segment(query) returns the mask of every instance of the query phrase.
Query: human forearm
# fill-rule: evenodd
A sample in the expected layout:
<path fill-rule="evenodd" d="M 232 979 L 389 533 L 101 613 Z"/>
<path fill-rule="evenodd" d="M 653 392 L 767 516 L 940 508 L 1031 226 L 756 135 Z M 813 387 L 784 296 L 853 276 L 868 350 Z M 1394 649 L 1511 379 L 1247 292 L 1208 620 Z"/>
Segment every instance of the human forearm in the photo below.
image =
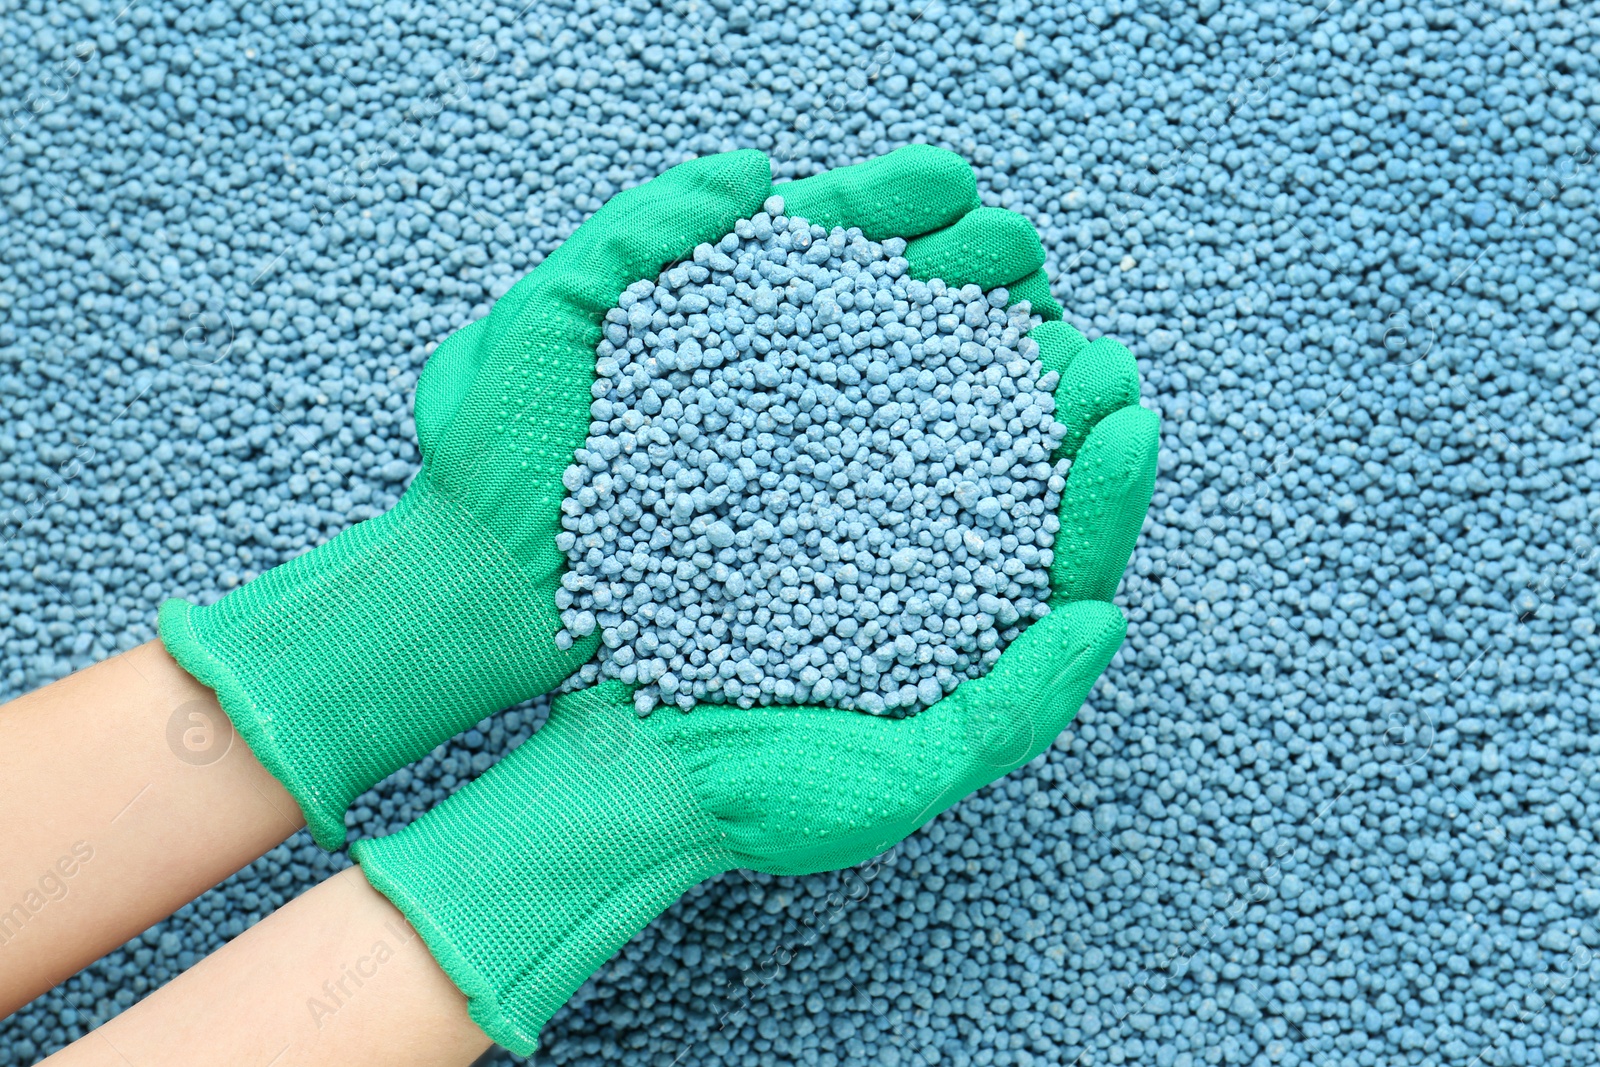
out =
<path fill-rule="evenodd" d="M 140 1003 L 46 1061 L 52 1067 L 144 1066 L 209 1067 L 213 1064 L 271 1064 L 275 1067 L 375 1067 L 402 1062 L 420 1067 L 465 1067 L 489 1047 L 490 1042 L 468 1017 L 465 998 L 446 977 L 404 918 L 353 867 L 298 898 Z"/>
<path fill-rule="evenodd" d="M 153 641 L 0 707 L 0 903 L 0 1016 L 4 1016 L 263 854 L 304 824 L 295 800 L 258 763 L 222 714 L 212 691 L 187 674 Z"/>

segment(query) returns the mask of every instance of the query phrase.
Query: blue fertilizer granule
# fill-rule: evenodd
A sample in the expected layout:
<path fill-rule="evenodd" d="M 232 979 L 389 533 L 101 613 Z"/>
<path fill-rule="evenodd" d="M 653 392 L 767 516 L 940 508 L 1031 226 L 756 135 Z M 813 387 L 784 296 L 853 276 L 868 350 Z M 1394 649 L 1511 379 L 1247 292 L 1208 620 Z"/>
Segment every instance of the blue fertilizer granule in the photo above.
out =
<path fill-rule="evenodd" d="M 568 492 L 557 542 L 572 563 L 556 596 L 565 628 L 556 643 L 602 631 L 601 651 L 569 684 L 613 678 L 635 685 L 640 715 L 664 699 L 687 711 L 699 702 L 833 705 L 879 714 L 912 714 L 986 671 L 1027 623 L 1048 613 L 1049 571 L 1067 460 L 1051 461 L 1066 432 L 1053 418 L 1055 373 L 1042 374 L 1027 304 L 1006 310 L 1008 293 L 909 278 L 902 238 L 878 242 L 786 217 L 776 195 L 762 212 L 681 263 L 624 291 L 598 346 L 590 435 L 564 477 Z"/>
<path fill-rule="evenodd" d="M 1130 635 L 1072 725 L 1044 756 L 941 816 L 872 867 L 791 879 L 733 873 L 694 891 L 638 936 L 547 1026 L 541 1064 L 983 1067 L 1124 1063 L 1174 1067 L 1590 1067 L 1600 1060 L 1600 716 L 1597 660 L 1600 360 L 1600 63 L 1595 2 L 1311 0 L 759 5 L 754 3 L 294 4 L 5 0 L 0 22 L 0 694 L 9 698 L 150 637 L 162 597 L 217 595 L 392 505 L 418 464 L 409 398 L 431 346 L 478 316 L 610 196 L 691 156 L 753 146 L 770 154 L 780 183 L 926 140 L 971 160 L 983 203 L 1021 212 L 1039 231 L 1068 321 L 1129 345 L 1164 434 L 1154 504 L 1118 597 Z M 28 1065 L 115 1014 L 345 863 L 299 836 L 0 1024 L 0 1067 Z M 392 832 L 494 761 L 542 722 L 543 704 L 495 717 L 359 798 L 349 817 L 355 837 Z"/>

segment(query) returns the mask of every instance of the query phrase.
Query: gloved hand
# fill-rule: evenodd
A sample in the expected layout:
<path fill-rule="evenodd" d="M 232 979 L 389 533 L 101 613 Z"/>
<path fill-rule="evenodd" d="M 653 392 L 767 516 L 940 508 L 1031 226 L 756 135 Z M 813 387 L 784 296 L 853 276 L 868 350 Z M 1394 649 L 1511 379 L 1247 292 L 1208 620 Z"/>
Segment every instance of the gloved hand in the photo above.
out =
<path fill-rule="evenodd" d="M 554 639 L 561 626 L 553 598 L 566 558 L 556 547 L 565 471 L 588 431 L 595 354 L 603 318 L 629 283 L 650 276 L 759 211 L 771 181 L 768 159 L 757 151 L 694 160 L 613 198 L 538 267 L 507 292 L 487 315 L 445 339 L 427 363 L 414 400 L 423 467 L 397 505 L 203 608 L 174 598 L 160 609 L 159 632 L 169 652 L 190 674 L 216 691 L 225 712 L 258 759 L 296 797 L 318 844 L 335 849 L 345 838 L 344 814 L 351 800 L 374 783 L 487 715 L 551 689 L 593 654 L 598 637 L 559 650 Z M 905 218 L 915 227 L 918 207 L 911 205 Z"/>
<path fill-rule="evenodd" d="M 558 699 L 544 728 L 476 781 L 396 835 L 357 843 L 353 851 L 370 881 L 406 914 L 448 974 L 469 997 L 472 1016 L 492 1038 L 519 1054 L 533 1052 L 541 1026 L 586 978 L 647 922 L 700 880 L 740 867 L 791 875 L 845 867 L 878 854 L 966 795 L 1035 757 L 1066 727 L 1123 639 L 1126 623 L 1111 601 L 1148 507 L 1156 469 L 1158 419 L 1138 404 L 1137 370 L 1126 348 L 1105 338 L 1087 345 L 1076 330 L 1056 320 L 1035 329 L 1045 369 L 1061 371 L 1057 416 L 1070 430 L 1062 449 L 1075 457 L 1063 495 L 1051 580 L 1051 612 L 1014 640 L 991 670 L 910 719 L 887 719 L 834 708 L 698 706 L 686 714 L 663 710 L 640 720 L 626 686 L 612 681 Z M 1016 282 L 1054 318 L 1060 312 L 1037 291 L 1043 255 L 1038 238 L 1020 215 L 976 206 L 974 176 L 955 157 L 929 149 L 905 149 L 880 159 L 778 187 L 789 214 L 826 225 L 858 225 L 872 239 L 934 231 L 911 241 L 906 253 L 913 274 L 990 287 Z M 769 193 L 759 167 L 729 199 L 751 210 Z"/>

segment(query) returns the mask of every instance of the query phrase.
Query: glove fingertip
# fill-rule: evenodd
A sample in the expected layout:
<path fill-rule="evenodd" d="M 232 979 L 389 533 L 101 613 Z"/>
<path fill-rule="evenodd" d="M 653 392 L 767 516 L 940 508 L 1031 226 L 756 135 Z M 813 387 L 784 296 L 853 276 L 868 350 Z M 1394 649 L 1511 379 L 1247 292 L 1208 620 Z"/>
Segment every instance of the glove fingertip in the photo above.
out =
<path fill-rule="evenodd" d="M 1055 391 L 1056 419 L 1067 431 L 1055 458 L 1075 456 L 1094 427 L 1104 418 L 1115 412 L 1139 404 L 1140 384 L 1137 362 L 1129 350 L 1119 342 L 1109 337 L 1102 337 L 1084 345 L 1059 369 L 1060 379 Z M 1045 362 L 1045 370 L 1056 369 Z"/>
<path fill-rule="evenodd" d="M 1032 313 L 1040 316 L 1047 323 L 1056 322 L 1062 319 L 1063 311 L 1052 295 L 1044 269 L 1042 267 L 1032 273 L 1008 286 L 1009 294 L 1009 306 L 1024 300 L 1028 301 Z"/>
<path fill-rule="evenodd" d="M 977 206 L 976 178 L 967 162 L 954 152 L 921 144 L 905 146 L 880 157 L 775 186 L 773 191 L 784 198 L 786 214 L 825 227 L 858 227 L 869 240 L 880 240 L 891 237 L 911 237 L 948 226 Z"/>
<path fill-rule="evenodd" d="M 771 185 L 771 165 L 767 154 L 756 149 L 742 149 L 688 160 L 662 175 L 681 174 L 682 178 L 695 183 L 710 193 L 726 197 L 730 203 L 745 207 L 764 199 Z"/>
<path fill-rule="evenodd" d="M 977 189 L 976 175 L 969 163 L 956 152 L 933 145 L 921 144 L 909 144 L 891 153 L 886 158 L 896 159 L 904 169 L 906 177 L 923 183 L 924 187 L 935 189 L 947 212 L 954 216 L 972 211 L 980 205 Z"/>
<path fill-rule="evenodd" d="M 1009 286 L 1041 269 L 1045 258 L 1043 246 L 1035 230 L 1025 217 L 1001 208 L 977 207 L 949 226 L 909 242 L 906 254 L 912 276 L 923 279 L 940 278 L 953 287 L 974 283 L 986 291 L 1001 286 Z"/>
<path fill-rule="evenodd" d="M 1085 337 L 1073 326 L 1063 320 L 1043 322 L 1027 335 L 1039 346 L 1039 356 L 1044 373 L 1055 372 L 1063 377 L 1068 368 L 1079 353 L 1088 343 Z"/>
<path fill-rule="evenodd" d="M 1120 583 L 1150 504 L 1155 479 L 1159 446 L 1159 415 L 1134 403 L 1105 416 L 1091 430 L 1070 471 L 1063 495 L 1051 574 L 1051 606 L 1086 600 L 1110 601 Z"/>

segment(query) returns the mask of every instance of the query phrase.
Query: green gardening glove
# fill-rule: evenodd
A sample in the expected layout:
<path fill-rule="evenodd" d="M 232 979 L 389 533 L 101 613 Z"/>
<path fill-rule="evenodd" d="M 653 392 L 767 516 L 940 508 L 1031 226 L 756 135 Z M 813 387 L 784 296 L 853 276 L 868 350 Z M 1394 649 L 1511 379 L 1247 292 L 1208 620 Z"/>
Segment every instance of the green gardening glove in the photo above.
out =
<path fill-rule="evenodd" d="M 550 690 L 593 654 L 597 636 L 560 649 L 554 639 L 561 625 L 553 598 L 566 558 L 556 547 L 564 473 L 588 432 L 594 359 L 603 317 L 630 283 L 658 272 L 757 212 L 770 187 L 770 163 L 760 152 L 744 151 L 688 162 L 615 197 L 480 319 L 447 338 L 429 360 L 416 391 L 415 418 L 423 460 L 421 470 L 394 509 L 259 577 L 207 608 L 169 599 L 159 612 L 159 636 L 186 671 L 215 690 L 225 711 L 256 757 L 294 794 L 318 843 L 334 849 L 345 839 L 344 812 L 353 799 L 377 781 L 489 714 Z"/>
<path fill-rule="evenodd" d="M 1075 457 L 1063 495 L 1051 577 L 1051 611 L 1012 642 L 991 670 L 912 718 L 889 719 L 834 708 L 698 706 L 685 715 L 666 709 L 640 720 L 625 685 L 612 681 L 558 698 L 546 727 L 479 779 L 396 835 L 358 843 L 353 850 L 369 881 L 401 909 L 469 1000 L 471 1015 L 494 1040 L 520 1054 L 534 1051 L 541 1026 L 596 968 L 691 885 L 734 868 L 793 875 L 850 866 L 880 853 L 957 801 L 1040 754 L 1068 724 L 1124 638 L 1125 620 L 1111 601 L 1148 507 L 1156 469 L 1158 419 L 1138 404 L 1137 370 L 1126 348 L 1106 339 L 1089 344 L 1070 326 L 1052 320 L 1034 330 L 1046 370 L 1061 371 L 1057 416 L 1069 429 L 1062 451 Z M 906 255 L 915 275 L 988 288 L 1016 283 L 1055 318 L 1060 314 L 1042 291 L 1040 241 L 1020 215 L 976 206 L 974 176 L 955 157 L 929 149 L 905 149 L 880 159 L 778 187 L 789 214 L 826 225 L 859 225 L 868 237 L 912 236 Z M 593 354 L 574 353 L 571 374 L 592 371 Z M 768 192 L 754 180 L 743 202 L 751 210 Z"/>

